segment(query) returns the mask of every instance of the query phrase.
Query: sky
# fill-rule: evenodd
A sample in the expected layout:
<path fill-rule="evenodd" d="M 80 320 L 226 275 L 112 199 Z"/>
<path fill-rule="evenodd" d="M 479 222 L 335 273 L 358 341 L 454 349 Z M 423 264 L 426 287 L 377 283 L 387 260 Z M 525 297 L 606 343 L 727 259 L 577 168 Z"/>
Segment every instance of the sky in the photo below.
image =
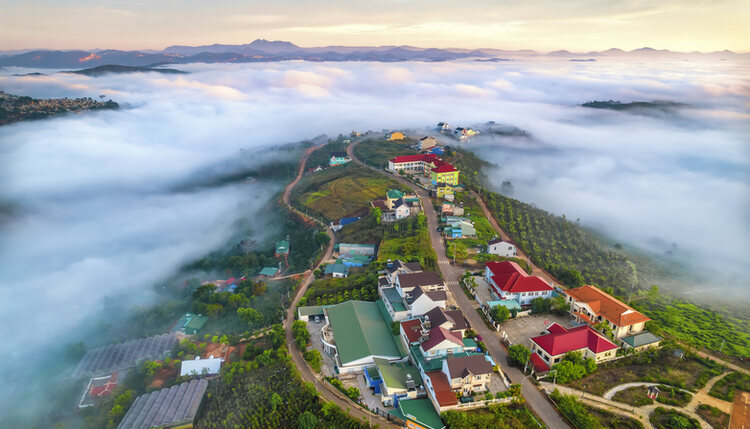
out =
<path fill-rule="evenodd" d="M 480 48 L 590 51 L 617 48 L 628 50 L 644 47 L 682 51 L 717 51 L 727 49 L 739 52 L 750 52 L 750 2 L 743 0 L 570 0 L 533 0 L 521 2 L 508 0 L 449 1 L 441 0 L 388 0 L 379 2 L 339 0 L 320 2 L 293 0 L 266 1 L 136 0 L 132 1 L 92 0 L 0 0 L 0 50 L 39 48 L 62 49 L 162 49 L 170 45 L 241 44 L 260 38 L 290 41 L 302 46 L 345 45 L 410 45 L 426 47 Z"/>

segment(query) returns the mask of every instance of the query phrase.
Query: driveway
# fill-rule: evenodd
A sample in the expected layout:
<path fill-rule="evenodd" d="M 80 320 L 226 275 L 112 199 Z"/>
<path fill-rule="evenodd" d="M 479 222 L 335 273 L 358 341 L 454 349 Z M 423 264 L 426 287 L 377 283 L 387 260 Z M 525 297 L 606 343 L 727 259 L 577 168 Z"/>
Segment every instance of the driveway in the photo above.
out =
<path fill-rule="evenodd" d="M 311 336 L 311 345 L 310 349 L 317 349 L 322 355 L 322 362 L 321 372 L 327 376 L 333 376 L 335 363 L 333 358 L 324 351 L 324 348 L 322 343 L 321 330 L 325 324 L 325 318 L 321 322 L 307 322 L 307 328 Z"/>
<path fill-rule="evenodd" d="M 530 338 L 541 335 L 551 323 L 556 322 L 567 328 L 572 327 L 573 318 L 568 315 L 562 316 L 551 314 L 531 315 L 508 320 L 502 324 L 499 332 L 502 337 L 504 331 L 511 345 L 518 344 L 522 344 L 527 347 L 530 347 Z"/>

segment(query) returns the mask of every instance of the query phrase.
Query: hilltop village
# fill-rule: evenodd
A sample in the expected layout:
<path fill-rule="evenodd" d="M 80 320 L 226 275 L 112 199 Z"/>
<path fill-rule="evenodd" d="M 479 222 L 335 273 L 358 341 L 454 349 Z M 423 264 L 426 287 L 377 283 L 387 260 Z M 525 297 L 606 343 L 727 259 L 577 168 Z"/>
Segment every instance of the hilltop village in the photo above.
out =
<path fill-rule="evenodd" d="M 0 125 L 8 124 L 14 122 L 35 119 L 40 119 L 71 112 L 78 113 L 89 110 L 110 109 L 117 109 L 119 104 L 111 100 L 104 101 L 102 95 L 102 101 L 98 101 L 92 98 L 78 98 L 36 99 L 26 96 L 16 96 L 0 91 Z"/>
<path fill-rule="evenodd" d="M 747 367 L 694 350 L 638 307 L 646 300 L 657 300 L 655 293 L 638 292 L 635 301 L 608 283 L 588 284 L 580 271 L 551 264 L 540 267 L 528 255 L 527 239 L 511 238 L 495 208 L 512 200 L 482 190 L 477 181 L 480 161 L 457 146 L 479 135 L 480 130 L 441 123 L 423 135 L 400 131 L 353 133 L 306 150 L 295 178 L 280 198 L 280 204 L 305 224 L 305 234 L 280 236 L 271 252 L 235 254 L 224 279 L 199 279 L 188 282 L 192 311 L 170 321 L 168 332 L 85 351 L 72 376 L 81 386 L 76 407 L 111 428 L 178 427 L 400 427 L 428 429 L 482 427 L 537 428 L 598 428 L 725 427 L 735 403 L 740 404 L 749 379 Z M 316 254 L 298 254 L 301 247 L 318 249 Z"/>

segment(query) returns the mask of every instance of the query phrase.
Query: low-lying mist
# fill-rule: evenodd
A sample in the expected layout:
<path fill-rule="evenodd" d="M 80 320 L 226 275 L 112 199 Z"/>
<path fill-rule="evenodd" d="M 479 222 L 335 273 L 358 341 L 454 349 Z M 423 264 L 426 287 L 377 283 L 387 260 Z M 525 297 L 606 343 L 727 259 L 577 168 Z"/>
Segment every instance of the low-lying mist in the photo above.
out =
<path fill-rule="evenodd" d="M 746 299 L 750 228 L 750 172 L 747 64 L 681 62 L 667 63 L 609 60 L 582 63 L 544 59 L 493 63 L 468 61 L 436 63 L 323 63 L 289 62 L 233 65 L 195 64 L 178 67 L 191 73 L 171 76 L 154 73 L 114 74 L 97 77 L 60 73 L 43 76 L 13 76 L 31 71 L 17 68 L 0 70 L 0 90 L 33 98 L 103 96 L 119 102 L 123 108 L 0 126 L 0 200 L 5 214 L 0 219 L 0 321 L 6 333 L 0 352 L 9 361 L 23 362 L 28 351 L 77 338 L 73 327 L 96 322 L 104 296 L 124 296 L 139 304 L 148 303 L 153 284 L 172 274 L 185 263 L 223 244 L 231 234 L 238 212 L 262 214 L 281 185 L 261 181 L 209 187 L 191 186 L 222 169 L 225 162 L 248 154 L 257 166 L 284 156 L 270 147 L 323 134 L 335 135 L 353 130 L 414 129 L 418 135 L 442 119 L 457 127 L 494 121 L 524 129 L 532 138 L 481 137 L 464 144 L 500 167 L 486 171 L 497 188 L 504 179 L 513 183 L 515 197 L 598 228 L 625 243 L 663 252 L 652 243 L 677 244 L 676 255 L 708 269 L 734 276 L 737 293 Z M 610 99 L 625 101 L 665 100 L 687 104 L 673 113 L 656 116 L 583 108 L 581 102 Z"/>

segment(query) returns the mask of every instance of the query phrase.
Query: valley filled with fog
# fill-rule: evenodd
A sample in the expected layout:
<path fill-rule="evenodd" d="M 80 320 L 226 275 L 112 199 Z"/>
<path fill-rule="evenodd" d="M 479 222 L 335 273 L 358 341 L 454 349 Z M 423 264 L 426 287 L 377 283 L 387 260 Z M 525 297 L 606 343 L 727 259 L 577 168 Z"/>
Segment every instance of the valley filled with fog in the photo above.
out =
<path fill-rule="evenodd" d="M 527 131 L 522 137 L 485 133 L 463 144 L 497 166 L 485 170 L 498 191 L 502 181 L 512 181 L 514 197 L 599 230 L 624 244 L 671 257 L 703 274 L 701 284 L 684 286 L 693 293 L 698 285 L 710 295 L 718 288 L 746 300 L 750 298 L 747 281 L 750 247 L 750 92 L 748 64 L 715 61 L 708 63 L 603 59 L 595 62 L 573 62 L 561 59 L 521 59 L 507 62 L 309 63 L 194 64 L 175 67 L 190 73 L 172 76 L 155 73 L 112 74 L 99 77 L 17 68 L 0 69 L 0 90 L 38 98 L 106 96 L 120 103 L 120 110 L 92 112 L 0 127 L 0 261 L 0 321 L 6 333 L 0 352 L 13 363 L 22 362 L 27 349 L 82 340 L 74 330 L 85 324 L 98 324 L 104 298 L 123 298 L 128 304 L 149 305 L 153 286 L 190 261 L 226 243 L 238 214 L 259 220 L 254 231 L 262 231 L 268 203 L 282 188 L 284 183 L 236 183 L 195 189 L 182 186 L 209 177 L 240 157 L 249 165 L 260 165 L 290 155 L 272 148 L 324 134 L 334 136 L 356 130 L 411 129 L 416 135 L 431 131 L 439 120 L 455 126 L 481 126 L 491 120 Z M 665 100 L 684 104 L 675 108 L 620 111 L 580 107 L 585 101 L 613 99 L 625 102 Z M 444 136 L 446 144 L 460 144 Z M 38 71 L 47 74 L 23 76 Z"/>

